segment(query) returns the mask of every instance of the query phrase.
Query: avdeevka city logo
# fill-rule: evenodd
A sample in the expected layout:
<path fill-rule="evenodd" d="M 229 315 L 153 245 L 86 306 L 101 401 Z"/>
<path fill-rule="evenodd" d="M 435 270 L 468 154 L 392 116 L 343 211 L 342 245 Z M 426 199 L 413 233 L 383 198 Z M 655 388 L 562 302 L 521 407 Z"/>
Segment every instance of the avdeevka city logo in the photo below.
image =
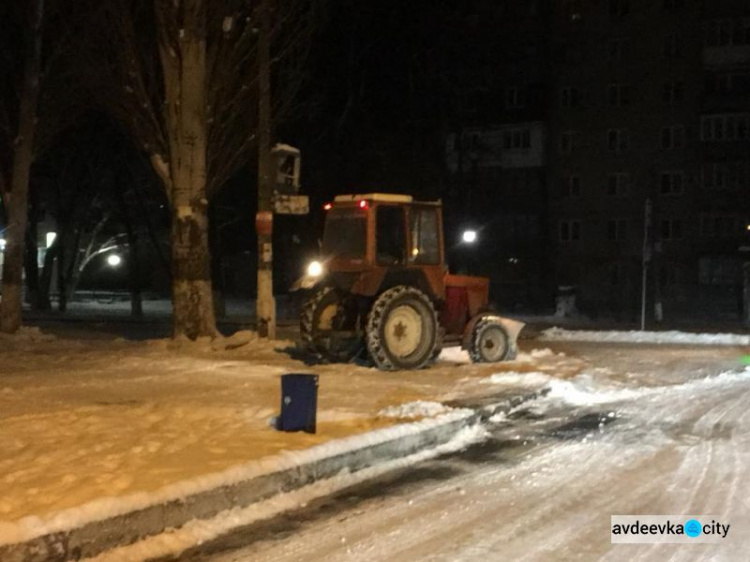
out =
<path fill-rule="evenodd" d="M 684 527 L 684 531 L 687 536 L 695 538 L 702 534 L 702 525 L 697 519 L 691 519 L 686 522 Z"/>
<path fill-rule="evenodd" d="M 703 515 L 612 515 L 611 520 L 611 540 L 612 544 L 625 543 L 679 543 L 683 544 L 696 543 L 717 543 L 727 539 L 731 527 L 730 523 L 724 523 L 717 516 Z"/>

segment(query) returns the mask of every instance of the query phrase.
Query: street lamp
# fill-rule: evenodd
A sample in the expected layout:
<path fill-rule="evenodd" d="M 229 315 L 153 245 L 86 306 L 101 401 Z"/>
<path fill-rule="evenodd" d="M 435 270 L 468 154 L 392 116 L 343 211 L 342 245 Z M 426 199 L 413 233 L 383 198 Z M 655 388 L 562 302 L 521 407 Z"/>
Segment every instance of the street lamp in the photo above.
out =
<path fill-rule="evenodd" d="M 107 264 L 112 267 L 117 267 L 121 264 L 122 260 L 122 259 L 119 255 L 115 254 L 110 254 L 107 258 Z"/>
<path fill-rule="evenodd" d="M 475 230 L 468 229 L 463 232 L 462 237 L 462 241 L 466 244 L 473 244 L 477 241 L 478 235 Z"/>

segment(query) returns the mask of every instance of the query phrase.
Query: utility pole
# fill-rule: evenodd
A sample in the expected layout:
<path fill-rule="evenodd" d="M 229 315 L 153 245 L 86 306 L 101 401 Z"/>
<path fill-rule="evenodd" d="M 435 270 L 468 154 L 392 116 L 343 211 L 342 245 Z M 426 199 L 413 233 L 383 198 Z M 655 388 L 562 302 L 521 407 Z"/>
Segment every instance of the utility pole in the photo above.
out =
<path fill-rule="evenodd" d="M 651 230 L 652 214 L 652 203 L 650 198 L 646 200 L 644 210 L 644 226 L 642 256 L 642 283 L 641 306 L 641 331 L 645 331 L 646 321 L 647 282 L 648 276 L 648 267 L 651 260 L 652 249 L 649 234 Z"/>
<path fill-rule="evenodd" d="M 273 221 L 273 200 L 271 140 L 272 121 L 271 108 L 271 0 L 261 0 L 258 10 L 259 22 L 259 32 L 257 54 L 259 94 L 258 103 L 258 212 L 256 218 L 256 227 L 258 242 L 257 293 L 256 310 L 256 323 L 259 336 L 275 340 L 276 324 L 276 307 L 273 292 L 273 252 L 272 243 Z"/>

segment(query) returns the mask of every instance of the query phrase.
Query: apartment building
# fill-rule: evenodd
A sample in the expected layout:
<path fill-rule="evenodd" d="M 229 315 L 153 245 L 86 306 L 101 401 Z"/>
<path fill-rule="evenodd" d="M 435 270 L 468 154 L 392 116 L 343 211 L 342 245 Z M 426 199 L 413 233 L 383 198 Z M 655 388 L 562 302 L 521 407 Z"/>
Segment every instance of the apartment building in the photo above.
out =
<path fill-rule="evenodd" d="M 666 316 L 706 311 L 729 318 L 739 313 L 742 260 L 739 248 L 747 243 L 750 205 L 750 3 L 738 0 L 559 0 L 548 5 L 535 30 L 548 33 L 550 44 L 531 65 L 540 72 L 535 88 L 545 92 L 546 107 L 536 113 L 529 140 L 542 135 L 546 138 L 540 159 L 526 160 L 541 175 L 540 232 L 546 233 L 548 268 L 544 275 L 551 286 L 575 286 L 580 308 L 591 314 L 611 315 L 630 320 L 640 311 L 643 263 L 646 256 L 649 310 L 661 309 Z M 496 146 L 494 174 L 501 179 L 511 172 L 516 143 L 503 144 L 496 139 L 516 123 L 493 121 L 492 126 L 476 127 L 466 132 L 484 131 L 477 143 Z M 496 184 L 487 180 L 476 191 L 496 194 Z M 507 104 L 507 94 L 498 91 L 498 100 Z M 519 139 L 532 152 L 539 147 Z"/>

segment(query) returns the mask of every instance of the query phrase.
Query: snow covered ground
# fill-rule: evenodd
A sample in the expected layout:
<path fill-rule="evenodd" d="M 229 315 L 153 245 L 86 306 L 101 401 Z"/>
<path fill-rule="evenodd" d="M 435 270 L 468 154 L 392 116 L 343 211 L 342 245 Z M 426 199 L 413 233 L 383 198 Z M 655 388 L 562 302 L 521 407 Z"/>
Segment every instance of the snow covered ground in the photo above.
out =
<path fill-rule="evenodd" d="M 630 347 L 565 343 L 552 346 L 582 360 L 583 368 L 573 377 L 561 381 L 538 370 L 535 379 L 546 378 L 552 393 L 502 419 L 491 429 L 492 439 L 464 453 L 430 461 L 366 486 L 357 487 L 310 508 L 300 499 L 298 516 L 289 515 L 277 524 L 241 529 L 225 541 L 188 552 L 181 560 L 212 560 L 216 562 L 313 561 L 337 562 L 347 560 L 390 561 L 584 560 L 631 561 L 746 560 L 750 545 L 750 410 L 750 371 L 741 361 L 745 348 Z M 726 540 L 720 545 L 610 545 L 610 516 L 622 514 L 709 514 L 733 526 Z M 170 537 L 160 537 L 164 547 Z"/>
<path fill-rule="evenodd" d="M 606 331 L 568 330 L 556 327 L 543 331 L 538 339 L 542 341 L 566 341 L 589 342 L 663 344 L 706 345 L 750 345 L 750 335 L 727 333 L 694 333 L 675 331 L 654 332 L 650 331 Z"/>
<path fill-rule="evenodd" d="M 243 474 L 283 464 L 290 452 L 447 411 L 442 402 L 495 393 L 508 387 L 537 388 L 548 381 L 538 375 L 573 376 L 582 369 L 582 361 L 542 349 L 521 355 L 518 361 L 500 366 L 471 366 L 461 350 L 447 350 L 436 367 L 425 371 L 388 373 L 353 365 L 306 366 L 287 351 L 292 342 L 260 342 L 248 331 L 217 342 L 175 343 L 164 339 L 144 343 L 113 339 L 82 341 L 55 338 L 30 328 L 13 337 L 0 336 L 0 543 L 21 540 L 46 530 L 63 528 L 181 494 Z M 318 434 L 281 434 L 268 424 L 279 408 L 279 375 L 292 372 L 312 372 L 320 375 Z M 493 382 L 491 377 L 506 372 L 513 378 Z M 524 382 L 521 372 L 537 373 Z"/>

